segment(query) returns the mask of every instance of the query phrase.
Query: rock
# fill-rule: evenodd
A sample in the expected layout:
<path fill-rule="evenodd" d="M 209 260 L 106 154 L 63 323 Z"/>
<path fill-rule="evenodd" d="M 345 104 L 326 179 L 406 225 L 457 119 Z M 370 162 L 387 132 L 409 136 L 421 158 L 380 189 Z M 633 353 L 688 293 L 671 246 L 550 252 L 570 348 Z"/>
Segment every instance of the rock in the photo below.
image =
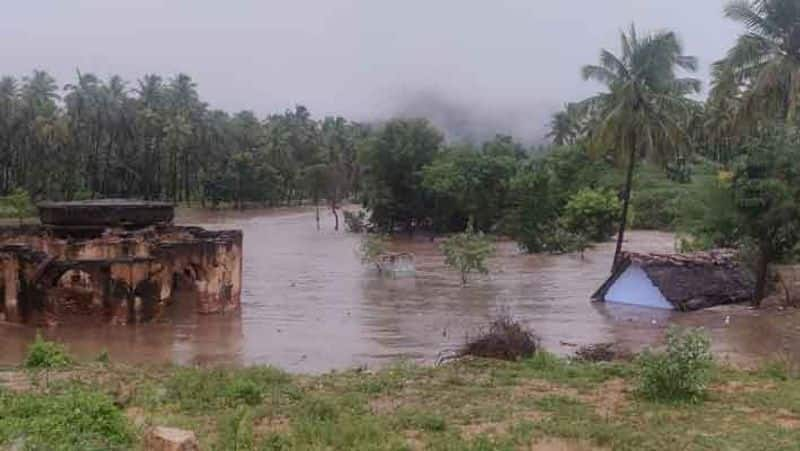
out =
<path fill-rule="evenodd" d="M 175 428 L 163 427 L 155 427 L 148 432 L 145 441 L 145 449 L 149 451 L 199 451 L 199 445 L 194 432 Z"/>

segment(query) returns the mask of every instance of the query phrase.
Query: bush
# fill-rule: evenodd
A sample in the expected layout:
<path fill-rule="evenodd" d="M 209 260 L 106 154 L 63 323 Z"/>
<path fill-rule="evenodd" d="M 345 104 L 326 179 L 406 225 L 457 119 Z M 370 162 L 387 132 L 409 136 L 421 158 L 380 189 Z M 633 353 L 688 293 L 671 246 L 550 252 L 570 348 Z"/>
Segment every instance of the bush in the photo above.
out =
<path fill-rule="evenodd" d="M 507 315 L 503 315 L 492 323 L 487 331 L 482 332 L 474 339 L 468 339 L 459 355 L 468 355 L 478 357 L 515 361 L 533 356 L 539 348 L 539 342 L 538 337 L 517 321 Z"/>
<path fill-rule="evenodd" d="M 23 364 L 26 369 L 46 370 L 66 367 L 72 364 L 72 359 L 61 344 L 43 339 L 38 332 L 35 339 L 28 349 L 28 352 Z"/>
<path fill-rule="evenodd" d="M 609 191 L 605 191 L 589 189 L 584 189 L 571 196 L 565 207 L 562 219 L 565 228 L 570 232 L 584 236 L 593 241 L 606 241 L 614 231 L 615 223 L 619 218 L 620 210 L 620 203 L 615 194 Z"/>
<path fill-rule="evenodd" d="M 460 234 L 454 235 L 445 240 L 442 245 L 442 251 L 445 256 L 445 261 L 447 265 L 459 271 L 461 275 L 462 284 L 466 284 L 469 272 L 477 272 L 483 274 L 488 274 L 488 268 L 485 261 L 495 252 L 495 247 L 491 239 L 486 236 L 481 232 L 475 232 L 470 228 L 468 231 Z"/>
<path fill-rule="evenodd" d="M 71 387 L 63 392 L 33 393 L 13 393 L 0 390 L 0 448 L 20 440 L 23 449 L 46 450 L 130 449 L 133 435 L 124 416 L 109 397 L 100 393 L 75 387 Z M 14 445 L 9 448 L 18 449 Z"/>
<path fill-rule="evenodd" d="M 636 212 L 632 226 L 638 229 L 653 230 L 672 230 L 679 216 L 679 207 L 682 192 L 677 190 L 665 189 L 660 190 L 638 191 L 633 193 L 631 200 L 631 209 Z"/>
<path fill-rule="evenodd" d="M 343 214 L 344 216 L 345 227 L 348 232 L 353 233 L 362 233 L 368 230 L 366 225 L 367 221 L 366 214 L 363 210 L 360 210 L 356 213 L 350 211 L 344 210 Z"/>
<path fill-rule="evenodd" d="M 362 237 L 358 251 L 362 264 L 374 264 L 379 271 L 383 270 L 381 259 L 381 256 L 387 252 L 388 246 L 388 239 L 384 236 L 376 234 L 369 234 Z"/>
<path fill-rule="evenodd" d="M 667 331 L 666 344 L 666 350 L 662 353 L 655 353 L 651 350 L 645 350 L 637 360 L 639 372 L 639 392 L 645 399 L 660 401 L 683 401 L 696 402 L 701 400 L 705 393 L 711 374 L 713 359 L 710 350 L 710 339 L 701 329 L 683 330 L 677 327 L 672 327 Z"/>
<path fill-rule="evenodd" d="M 24 218 L 32 216 L 35 212 L 35 205 L 29 193 L 23 189 L 17 188 L 11 193 L 4 197 L 0 198 L 0 204 L 5 214 L 18 219 L 21 225 Z"/>

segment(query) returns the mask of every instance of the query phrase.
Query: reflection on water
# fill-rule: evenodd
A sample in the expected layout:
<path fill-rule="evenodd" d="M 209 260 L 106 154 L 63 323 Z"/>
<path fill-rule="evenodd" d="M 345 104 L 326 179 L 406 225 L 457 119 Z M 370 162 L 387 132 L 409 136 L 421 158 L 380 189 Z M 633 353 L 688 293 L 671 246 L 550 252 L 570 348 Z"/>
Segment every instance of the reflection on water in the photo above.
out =
<path fill-rule="evenodd" d="M 400 358 L 431 360 L 443 349 L 452 348 L 504 310 L 529 324 L 540 335 L 547 349 L 566 354 L 574 350 L 574 346 L 614 340 L 634 349 L 659 341 L 668 323 L 708 327 L 719 355 L 745 364 L 776 353 L 787 354 L 800 361 L 800 311 L 760 312 L 740 307 L 686 314 L 624 306 L 593 304 L 587 299 L 608 274 L 613 248 L 612 242 L 597 246 L 584 256 L 531 256 L 519 254 L 512 242 L 501 242 L 489 277 L 477 277 L 468 287 L 461 287 L 458 276 L 447 269 L 435 245 L 426 239 L 396 239 L 392 249 L 416 254 L 416 279 L 386 279 L 361 264 L 355 253 L 359 237 L 324 229 L 316 229 L 313 214 L 302 209 L 265 212 L 225 213 L 194 212 L 182 215 L 179 222 L 213 228 L 241 228 L 244 232 L 244 283 L 242 312 L 228 315 L 199 317 L 181 309 L 190 303 L 177 302 L 168 321 L 159 324 L 93 328 L 63 327 L 43 332 L 45 336 L 65 341 L 73 353 L 87 359 L 106 349 L 113 360 L 133 362 L 174 362 L 182 364 L 273 364 L 291 371 L 311 372 L 362 365 L 373 366 Z M 0 329 L 0 364 L 18 364 L 36 331 L 19 326 L 2 325 Z M 651 232 L 632 232 L 627 248 L 642 251 L 672 251 L 674 241 L 670 234 Z"/>

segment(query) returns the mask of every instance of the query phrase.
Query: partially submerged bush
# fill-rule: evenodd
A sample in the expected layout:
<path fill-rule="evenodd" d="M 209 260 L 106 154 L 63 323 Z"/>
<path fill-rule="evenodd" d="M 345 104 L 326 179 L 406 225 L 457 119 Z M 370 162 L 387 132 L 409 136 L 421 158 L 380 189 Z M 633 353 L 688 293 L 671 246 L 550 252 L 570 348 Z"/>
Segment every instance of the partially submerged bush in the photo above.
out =
<path fill-rule="evenodd" d="M 66 367 L 72 364 L 72 359 L 62 345 L 58 343 L 44 340 L 38 332 L 33 343 L 29 346 L 27 355 L 23 364 L 25 368 L 37 370 L 46 370 Z"/>
<path fill-rule="evenodd" d="M 362 239 L 359 246 L 358 253 L 363 264 L 374 264 L 379 271 L 382 272 L 383 268 L 381 259 L 382 255 L 386 253 L 388 249 L 388 240 L 385 236 L 377 234 L 367 234 Z"/>
<path fill-rule="evenodd" d="M 576 359 L 585 362 L 609 362 L 617 360 L 629 360 L 632 358 L 632 354 L 627 350 L 621 348 L 614 343 L 599 343 L 585 346 L 578 349 L 575 354 Z"/>
<path fill-rule="evenodd" d="M 611 236 L 620 213 L 620 203 L 615 194 L 610 191 L 583 189 L 570 198 L 564 209 L 562 220 L 566 229 L 573 233 L 586 236 L 590 241 L 605 241 Z"/>
<path fill-rule="evenodd" d="M 466 232 L 454 235 L 448 238 L 443 242 L 441 247 L 445 257 L 445 263 L 460 272 L 462 284 L 467 284 L 469 273 L 474 272 L 486 275 L 489 271 L 485 261 L 495 253 L 495 246 L 491 239 L 480 232 L 475 232 L 470 224 Z"/>
<path fill-rule="evenodd" d="M 515 361 L 533 356 L 539 348 L 539 340 L 537 336 L 520 323 L 507 315 L 503 315 L 492 323 L 488 330 L 481 332 L 474 338 L 469 338 L 459 354 L 479 357 Z"/>
<path fill-rule="evenodd" d="M 686 330 L 676 327 L 671 327 L 667 332 L 665 352 L 656 353 L 649 349 L 644 351 L 639 357 L 637 361 L 639 372 L 639 393 L 647 399 L 661 401 L 682 401 L 697 402 L 705 395 L 711 374 L 713 359 L 710 349 L 711 343 L 706 333 L 701 329 L 690 329 Z"/>
<path fill-rule="evenodd" d="M 367 218 L 366 213 L 362 210 L 360 210 L 356 213 L 346 210 L 343 211 L 346 230 L 351 233 L 362 233 L 367 231 Z"/>

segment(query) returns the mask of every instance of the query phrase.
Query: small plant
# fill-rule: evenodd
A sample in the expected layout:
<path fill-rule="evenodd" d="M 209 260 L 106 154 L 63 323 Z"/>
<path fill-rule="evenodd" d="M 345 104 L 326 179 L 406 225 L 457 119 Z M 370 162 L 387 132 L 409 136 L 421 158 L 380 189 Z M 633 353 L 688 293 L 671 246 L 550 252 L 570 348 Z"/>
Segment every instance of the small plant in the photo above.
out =
<path fill-rule="evenodd" d="M 219 423 L 218 442 L 217 449 L 222 450 L 230 451 L 251 450 L 255 449 L 253 425 L 253 415 L 250 408 L 245 407 L 240 407 L 222 417 Z"/>
<path fill-rule="evenodd" d="M 18 219 L 20 224 L 22 224 L 23 220 L 33 214 L 35 207 L 30 195 L 27 191 L 17 188 L 11 193 L 1 198 L 0 199 L 0 204 L 14 217 Z"/>
<path fill-rule="evenodd" d="M 33 343 L 29 346 L 27 355 L 24 362 L 24 367 L 33 370 L 48 370 L 66 367 L 72 364 L 72 359 L 61 344 L 43 339 L 38 332 Z"/>
<path fill-rule="evenodd" d="M 461 350 L 459 354 L 487 358 L 515 361 L 533 356 L 539 348 L 539 341 L 538 337 L 509 315 L 505 314 L 493 321 L 488 330 L 479 333 L 477 337 L 468 340 Z"/>
<path fill-rule="evenodd" d="M 374 234 L 368 234 L 363 237 L 360 243 L 358 253 L 363 264 L 374 264 L 380 273 L 383 269 L 381 257 L 383 255 L 387 252 L 388 244 L 388 240 L 385 236 Z"/>
<path fill-rule="evenodd" d="M 96 358 L 96 362 L 103 364 L 109 364 L 110 362 L 110 356 L 108 352 L 109 351 L 105 349 L 100 352 Z"/>
<path fill-rule="evenodd" d="M 682 401 L 697 402 L 701 400 L 705 394 L 711 374 L 713 359 L 710 349 L 711 343 L 705 332 L 700 329 L 692 329 L 686 330 L 676 327 L 672 327 L 667 331 L 666 342 L 666 350 L 662 353 L 656 353 L 651 350 L 645 350 L 637 360 L 639 372 L 639 392 L 645 399 L 660 401 Z"/>
<path fill-rule="evenodd" d="M 466 232 L 454 235 L 445 240 L 442 246 L 442 251 L 445 256 L 445 263 L 460 272 L 462 284 L 466 285 L 469 273 L 476 272 L 487 275 L 489 271 L 486 265 L 486 260 L 495 253 L 495 246 L 491 239 L 486 236 L 481 232 L 475 232 L 470 225 Z"/>

